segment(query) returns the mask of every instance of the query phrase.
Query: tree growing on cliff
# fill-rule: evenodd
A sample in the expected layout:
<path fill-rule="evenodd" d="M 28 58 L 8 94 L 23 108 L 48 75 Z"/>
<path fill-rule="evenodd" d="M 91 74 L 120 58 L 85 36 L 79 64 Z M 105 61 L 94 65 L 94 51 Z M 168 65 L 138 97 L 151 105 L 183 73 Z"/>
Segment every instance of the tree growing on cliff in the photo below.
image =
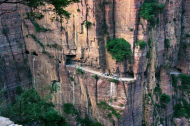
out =
<path fill-rule="evenodd" d="M 18 4 L 22 4 L 30 7 L 34 9 L 39 9 L 39 6 L 43 6 L 46 4 L 44 3 L 50 4 L 54 6 L 54 10 L 57 14 L 58 15 L 62 18 L 64 17 L 68 18 L 70 17 L 70 13 L 66 10 L 64 8 L 73 3 L 78 2 L 80 1 L 78 0 L 18 0 L 14 1 L 6 0 L 2 0 L 4 1 L 0 1 L 0 5 L 4 3 L 11 4 L 11 3 L 14 4 L 14 3 L 16 4 L 20 3 Z M 33 16 L 42 17 L 43 17 L 41 13 L 33 13 Z M 1 15 L 3 14 L 5 13 L 1 13 Z"/>
<path fill-rule="evenodd" d="M 9 118 L 16 123 L 24 125 L 33 126 L 31 125 L 36 125 L 55 126 L 65 126 L 67 125 L 64 118 L 57 113 L 54 109 L 55 105 L 54 107 L 53 103 L 43 99 L 41 99 L 36 90 L 32 88 L 33 89 L 29 89 L 19 95 L 16 99 L 15 103 L 8 105 L 10 106 L 1 107 L 0 111 L 2 116 L 8 117 Z"/>
<path fill-rule="evenodd" d="M 157 0 L 146 0 L 142 6 L 139 14 L 141 18 L 142 17 L 144 19 L 148 20 L 152 26 L 156 25 L 158 23 L 158 19 L 157 17 L 159 12 L 164 10 L 165 6 L 165 4 L 161 3 L 160 5 Z"/>
<path fill-rule="evenodd" d="M 131 51 L 131 46 L 125 39 L 121 38 L 115 38 L 113 39 L 107 43 L 106 47 L 109 53 L 111 53 L 113 59 L 117 59 L 115 60 L 118 61 L 118 62 L 123 60 L 126 56 L 130 56 L 132 52 Z"/>

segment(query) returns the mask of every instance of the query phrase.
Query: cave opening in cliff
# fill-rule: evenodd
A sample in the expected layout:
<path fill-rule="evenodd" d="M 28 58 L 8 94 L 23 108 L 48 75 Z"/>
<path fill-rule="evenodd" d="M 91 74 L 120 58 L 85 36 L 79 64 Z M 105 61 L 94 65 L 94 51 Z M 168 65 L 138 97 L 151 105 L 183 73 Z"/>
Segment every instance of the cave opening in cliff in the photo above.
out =
<path fill-rule="evenodd" d="M 37 56 L 39 55 L 35 52 L 32 52 L 32 55 Z"/>
<path fill-rule="evenodd" d="M 73 59 L 77 56 L 75 55 L 66 55 L 66 65 L 74 64 Z"/>
<path fill-rule="evenodd" d="M 24 51 L 26 52 L 24 53 L 29 54 L 29 51 L 27 50 Z"/>
<path fill-rule="evenodd" d="M 134 73 L 132 71 L 128 71 L 125 73 L 125 77 L 134 78 Z"/>

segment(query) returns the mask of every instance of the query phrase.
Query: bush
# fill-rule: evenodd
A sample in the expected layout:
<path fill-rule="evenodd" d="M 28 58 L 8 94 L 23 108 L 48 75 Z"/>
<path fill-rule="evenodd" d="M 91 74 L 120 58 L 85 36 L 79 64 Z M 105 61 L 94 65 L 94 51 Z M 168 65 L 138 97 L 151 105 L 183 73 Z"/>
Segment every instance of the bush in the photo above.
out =
<path fill-rule="evenodd" d="M 98 75 L 96 74 L 91 77 L 94 77 L 97 81 L 98 79 Z"/>
<path fill-rule="evenodd" d="M 137 41 L 136 45 L 140 47 L 140 49 L 144 49 L 146 46 L 146 42 L 145 42 L 142 40 L 137 40 Z"/>
<path fill-rule="evenodd" d="M 179 77 L 181 81 L 182 87 L 182 89 L 188 92 L 190 92 L 190 75 L 180 74 Z"/>
<path fill-rule="evenodd" d="M 112 114 L 110 113 L 107 114 L 108 118 L 112 118 Z"/>
<path fill-rule="evenodd" d="M 108 81 L 118 84 L 120 82 L 116 79 L 111 79 Z"/>
<path fill-rule="evenodd" d="M 77 69 L 76 73 L 79 74 L 83 74 L 85 73 L 81 70 L 83 69 L 78 68 Z"/>
<path fill-rule="evenodd" d="M 77 115 L 78 113 L 74 106 L 72 106 L 74 105 L 70 103 L 66 103 L 63 105 L 64 111 L 67 115 L 68 114 Z"/>
<path fill-rule="evenodd" d="M 69 80 L 74 81 L 74 78 L 72 77 L 69 78 L 71 79 Z"/>
<path fill-rule="evenodd" d="M 133 28 L 130 28 L 131 33 L 133 30 Z"/>
<path fill-rule="evenodd" d="M 34 34 L 29 34 L 33 39 L 36 43 L 38 43 L 43 49 L 44 47 L 43 43 L 42 43 L 38 40 Z"/>
<path fill-rule="evenodd" d="M 170 40 L 169 39 L 165 39 L 164 44 L 165 44 L 165 48 L 169 48 L 170 46 Z"/>
<path fill-rule="evenodd" d="M 147 52 L 146 58 L 150 58 L 150 52 Z"/>
<path fill-rule="evenodd" d="M 190 34 L 185 34 L 185 37 L 190 37 Z"/>
<path fill-rule="evenodd" d="M 85 27 L 88 28 L 93 24 L 87 20 L 85 22 Z"/>
<path fill-rule="evenodd" d="M 172 77 L 172 86 L 175 88 L 177 88 L 177 81 L 178 81 L 176 76 L 175 75 L 171 75 Z"/>
<path fill-rule="evenodd" d="M 2 30 L 2 34 L 7 35 L 9 33 L 9 29 L 7 28 L 3 28 Z"/>
<path fill-rule="evenodd" d="M 108 105 L 105 101 L 99 101 L 101 102 L 97 103 L 97 106 L 103 110 L 107 110 L 105 109 L 112 111 L 112 114 L 116 116 L 118 120 L 121 116 L 119 113 L 117 113 L 116 109 L 115 111 L 113 107 Z"/>
<path fill-rule="evenodd" d="M 176 104 L 173 109 L 174 109 L 174 114 L 172 115 L 176 118 L 184 117 L 185 113 L 185 109 L 183 107 L 181 103 L 177 104 Z"/>
<path fill-rule="evenodd" d="M 170 96 L 164 93 L 165 94 L 161 94 L 160 98 L 160 102 L 166 104 L 170 102 Z"/>
<path fill-rule="evenodd" d="M 45 28 L 40 26 L 36 21 L 34 24 L 34 25 L 36 32 L 47 32 L 49 30 Z"/>
<path fill-rule="evenodd" d="M 77 12 L 80 12 L 80 9 L 77 9 Z"/>
<path fill-rule="evenodd" d="M 123 60 L 126 56 L 130 56 L 131 54 L 131 45 L 124 39 L 122 38 L 116 39 L 117 38 L 113 39 L 107 43 L 106 47 L 109 53 L 111 53 L 113 59 L 117 59 L 115 60 L 118 61 L 118 62 Z"/>
<path fill-rule="evenodd" d="M 154 26 L 157 22 L 157 16 L 159 12 L 160 11 L 161 11 L 165 8 L 165 4 L 160 4 L 156 1 L 155 0 L 151 1 L 147 1 L 149 0 L 145 1 L 141 8 L 139 15 L 140 13 L 140 17 L 141 17 L 149 21 L 152 26 Z"/>
<path fill-rule="evenodd" d="M 62 50 L 62 46 L 55 43 L 53 44 L 47 44 L 47 47 L 53 48 L 57 49 L 61 51 Z"/>
<path fill-rule="evenodd" d="M 125 106 L 121 103 L 118 105 L 121 107 Z"/>
<path fill-rule="evenodd" d="M 18 86 L 16 89 L 16 93 L 17 95 L 21 95 L 24 91 L 21 86 Z"/>

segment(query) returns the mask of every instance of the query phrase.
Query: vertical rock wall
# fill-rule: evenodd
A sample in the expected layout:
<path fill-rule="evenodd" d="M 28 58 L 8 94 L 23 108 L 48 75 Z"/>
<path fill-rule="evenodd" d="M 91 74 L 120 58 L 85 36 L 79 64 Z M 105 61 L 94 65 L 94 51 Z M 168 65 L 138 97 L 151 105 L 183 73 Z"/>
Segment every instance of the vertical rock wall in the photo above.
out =
<path fill-rule="evenodd" d="M 61 19 L 53 12 L 53 8 L 50 4 L 40 8 L 41 10 L 45 9 L 50 11 L 40 11 L 46 16 L 41 20 L 37 21 L 30 19 L 25 19 L 24 13 L 32 10 L 19 4 L 0 4 L 1 11 L 0 38 L 0 89 L 7 88 L 8 99 L 14 96 L 16 87 L 20 85 L 26 88 L 32 83 L 38 89 L 42 96 L 45 95 L 42 88 L 59 82 L 60 90 L 54 94 L 52 99 L 56 106 L 56 109 L 62 114 L 63 104 L 68 102 L 74 104 L 83 117 L 87 114 L 92 120 L 97 120 L 105 125 L 109 125 L 140 126 L 142 122 L 148 125 L 158 124 L 156 118 L 165 118 L 164 125 L 172 125 L 170 120 L 173 112 L 173 106 L 172 102 L 168 103 L 166 111 L 163 111 L 164 115 L 154 117 L 155 103 L 159 103 L 154 94 L 154 90 L 157 84 L 159 84 L 162 92 L 168 94 L 171 98 L 174 93 L 171 84 L 170 68 L 179 68 L 184 74 L 189 74 L 189 37 L 185 34 L 189 34 L 188 28 L 189 24 L 189 1 L 180 0 L 160 1 L 160 3 L 166 3 L 166 7 L 162 13 L 159 13 L 159 23 L 153 28 L 149 30 L 149 23 L 145 20 L 139 18 L 139 9 L 145 0 L 82 0 L 78 3 L 67 6 L 67 10 L 72 13 L 70 19 Z M 75 74 L 76 69 L 65 65 L 71 63 L 84 66 L 97 71 L 108 72 L 122 76 L 133 74 L 136 80 L 133 82 L 121 82 L 113 87 L 107 79 L 101 77 L 97 82 L 92 78 L 93 74 L 89 73 L 82 75 Z M 133 56 L 119 63 L 115 61 L 107 51 L 105 47 L 109 38 L 125 38 L 131 45 Z M 119 121 L 114 115 L 112 122 L 107 116 L 108 111 L 103 112 L 97 105 L 97 103 L 104 100 L 115 108 L 122 116 Z M 147 42 L 146 49 L 141 49 L 136 46 L 136 40 L 143 40 Z M 38 32 L 35 25 L 36 23 L 47 29 L 52 29 L 45 32 Z M 167 49 L 164 47 L 166 38 L 170 40 L 170 47 Z M 118 99 L 110 104 L 111 98 L 116 98 Z M 150 58 L 145 57 L 149 51 Z M 73 77 L 75 81 L 71 81 L 70 77 Z M 151 42 L 149 46 L 148 42 L 149 38 Z M 86 22 L 92 23 L 88 26 Z M 110 96 L 110 89 L 113 91 Z M 159 78 L 154 75 L 158 74 Z M 120 103 L 124 105 L 122 108 Z"/>

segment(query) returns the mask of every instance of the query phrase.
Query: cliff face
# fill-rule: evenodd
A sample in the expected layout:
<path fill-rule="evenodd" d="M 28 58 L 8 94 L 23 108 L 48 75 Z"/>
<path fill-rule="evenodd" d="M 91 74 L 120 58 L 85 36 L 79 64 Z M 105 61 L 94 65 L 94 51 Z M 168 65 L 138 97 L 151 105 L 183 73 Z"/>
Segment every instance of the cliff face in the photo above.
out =
<path fill-rule="evenodd" d="M 25 6 L 17 4 L 4 4 L 0 5 L 2 9 L 1 22 L 0 28 L 2 32 L 0 33 L 1 37 L 0 60 L 1 64 L 0 75 L 0 88 L 7 88 L 8 99 L 14 96 L 16 87 L 20 85 L 26 88 L 33 84 L 39 91 L 42 96 L 45 95 L 43 88 L 48 85 L 58 84 L 60 88 L 53 96 L 53 101 L 61 115 L 63 113 L 63 103 L 73 103 L 84 118 L 87 114 L 92 120 L 96 120 L 105 125 L 112 125 L 139 126 L 145 123 L 147 126 L 160 124 L 167 125 L 173 125 L 171 120 L 173 115 L 173 106 L 177 102 L 172 98 L 176 93 L 172 85 L 171 80 L 172 79 L 170 74 L 173 69 L 178 70 L 185 74 L 189 74 L 189 37 L 187 37 L 189 26 L 188 13 L 189 5 L 189 1 L 178 0 L 166 1 L 159 1 L 166 4 L 164 11 L 159 13 L 159 23 L 154 27 L 150 29 L 147 21 L 139 17 L 139 12 L 144 0 L 98 0 L 94 1 L 86 0 L 82 0 L 78 3 L 67 6 L 67 10 L 72 13 L 70 19 L 61 19 L 54 13 L 51 4 L 40 8 L 41 12 L 46 16 L 41 20 L 37 21 L 30 19 L 25 19 L 24 13 L 32 10 Z M 112 38 L 123 38 L 130 43 L 133 57 L 125 59 L 121 62 L 116 62 L 108 52 L 105 47 L 107 41 Z M 125 78 L 130 76 L 134 77 L 134 81 L 121 81 L 117 84 L 102 76 L 97 79 L 93 78 L 94 72 L 85 71 L 83 75 L 76 73 L 77 69 L 68 64 L 74 64 L 90 70 L 115 74 Z M 170 96 L 171 100 L 167 105 L 165 109 L 158 109 L 154 104 L 160 104 L 154 91 L 158 84 L 162 92 Z M 96 104 L 101 101 L 105 101 L 116 110 L 122 117 L 118 120 L 114 114 L 112 119 L 108 118 L 109 110 L 104 110 Z M 147 42 L 146 49 L 141 49 L 135 45 L 137 40 L 143 40 Z M 174 121 L 177 125 L 181 123 L 189 123 L 184 119 Z M 169 48 L 165 47 L 166 39 L 170 39 Z M 39 32 L 39 28 L 51 29 L 44 32 Z M 149 57 L 146 56 L 150 53 Z"/>

